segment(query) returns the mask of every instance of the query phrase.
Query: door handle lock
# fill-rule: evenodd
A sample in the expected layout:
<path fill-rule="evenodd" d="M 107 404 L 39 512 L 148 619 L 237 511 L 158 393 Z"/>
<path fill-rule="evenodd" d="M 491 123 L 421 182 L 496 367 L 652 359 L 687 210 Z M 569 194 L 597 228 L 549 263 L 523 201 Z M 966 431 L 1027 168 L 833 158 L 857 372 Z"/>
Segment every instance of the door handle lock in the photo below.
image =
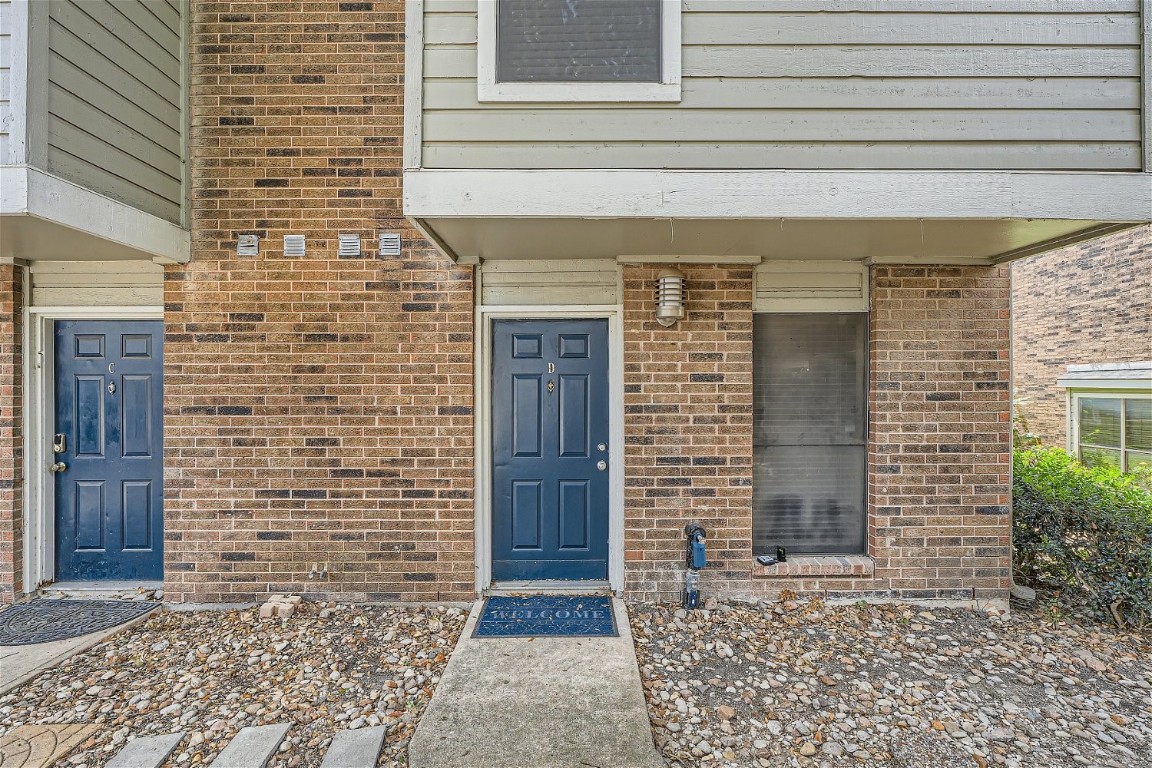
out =
<path fill-rule="evenodd" d="M 607 462 L 603 460 L 597 461 L 596 468 L 600 471 L 605 471 L 607 468 Z"/>
<path fill-rule="evenodd" d="M 63 462 L 56 462 L 50 466 L 50 471 L 54 473 L 59 473 L 64 471 L 67 469 L 67 465 Z"/>

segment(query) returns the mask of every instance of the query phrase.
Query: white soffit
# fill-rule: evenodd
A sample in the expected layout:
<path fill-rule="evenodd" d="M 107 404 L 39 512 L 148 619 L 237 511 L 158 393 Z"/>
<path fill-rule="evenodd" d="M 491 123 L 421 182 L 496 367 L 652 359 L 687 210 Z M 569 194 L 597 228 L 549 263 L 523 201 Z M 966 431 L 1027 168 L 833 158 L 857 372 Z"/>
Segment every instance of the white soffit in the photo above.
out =
<path fill-rule="evenodd" d="M 182 227 L 45 172 L 26 166 L 5 166 L 0 169 L 0 256 L 28 260 L 92 260 L 153 259 L 166 263 L 184 263 L 189 260 L 191 249 L 190 233 Z"/>
<path fill-rule="evenodd" d="M 622 262 L 751 263 L 761 260 L 821 260 L 906 264 L 989 264 L 998 256 L 1052 241 L 1068 242 L 1092 231 L 1097 222 L 1058 220 L 891 220 L 665 219 L 491 218 L 487 219 L 441 218 L 419 222 L 450 253 L 465 259 L 617 259 Z"/>

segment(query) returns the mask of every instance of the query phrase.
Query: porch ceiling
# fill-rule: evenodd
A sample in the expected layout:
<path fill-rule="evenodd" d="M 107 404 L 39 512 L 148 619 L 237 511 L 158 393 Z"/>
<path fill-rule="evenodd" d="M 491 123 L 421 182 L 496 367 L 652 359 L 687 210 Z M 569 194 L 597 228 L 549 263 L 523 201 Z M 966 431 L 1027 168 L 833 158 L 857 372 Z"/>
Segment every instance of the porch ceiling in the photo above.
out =
<path fill-rule="evenodd" d="M 697 258 L 720 262 L 726 257 L 798 260 L 855 260 L 879 263 L 939 263 L 992 264 L 1049 249 L 1132 225 L 1092 221 L 1055 219 L 788 219 L 486 218 L 425 218 L 417 221 L 452 258 L 465 260 L 654 257 Z"/>
<path fill-rule="evenodd" d="M 0 215 L 0 256 L 36 261 L 60 260 L 78 261 L 150 260 L 155 255 L 100 236 L 95 234 L 31 215 Z"/>

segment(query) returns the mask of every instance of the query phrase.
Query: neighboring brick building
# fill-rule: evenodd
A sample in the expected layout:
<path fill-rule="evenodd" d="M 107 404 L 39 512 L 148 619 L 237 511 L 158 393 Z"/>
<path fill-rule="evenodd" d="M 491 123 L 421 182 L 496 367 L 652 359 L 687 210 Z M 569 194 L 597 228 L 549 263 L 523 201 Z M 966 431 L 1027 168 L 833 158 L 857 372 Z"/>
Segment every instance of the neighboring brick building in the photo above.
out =
<path fill-rule="evenodd" d="M 1048 445 L 1068 446 L 1068 387 L 1057 383 L 1069 374 L 1069 366 L 1095 366 L 1105 369 L 1113 365 L 1152 361 L 1152 227 L 1144 226 L 1024 259 L 1012 265 L 1013 388 L 1016 411 L 1026 421 L 1028 429 Z M 1134 370 L 1128 379 L 1147 379 L 1150 374 Z"/>
<path fill-rule="evenodd" d="M 708 531 L 704 593 L 731 597 L 771 596 L 785 589 L 833 597 L 1005 600 L 1010 586 L 1009 248 L 1040 248 L 1104 223 L 1146 221 L 1138 142 L 1087 136 L 1081 144 L 1047 135 L 1052 120 L 1003 120 L 1002 113 L 1079 100 L 1086 91 L 1076 80 L 1034 84 L 1001 61 L 1008 86 L 963 70 L 975 54 L 949 58 L 938 83 L 937 19 L 913 31 L 897 65 L 844 53 L 860 44 L 851 13 L 836 2 L 817 10 L 838 22 L 812 48 L 810 27 L 792 19 L 762 46 L 755 29 L 776 29 L 783 11 L 771 2 L 718 14 L 702 3 L 601 4 L 613 14 L 638 14 L 638 79 L 601 72 L 587 82 L 563 82 L 564 66 L 535 81 L 532 25 L 553 23 L 564 3 L 539 3 L 539 16 L 510 14 L 522 33 L 506 52 L 518 69 L 501 81 L 494 69 L 494 7 L 500 2 L 120 2 L 108 25 L 126 24 L 120 60 L 140 68 L 124 76 L 117 105 L 143 81 L 137 137 L 108 116 L 92 115 L 92 135 L 126 136 L 125 152 L 143 147 L 156 156 L 119 158 L 111 137 L 92 151 L 125 174 L 95 171 L 108 221 L 80 221 L 95 232 L 77 262 L 74 244 L 46 225 L 34 253 L 0 254 L 0 600 L 12 600 L 43 582 L 75 579 L 161 580 L 171 602 L 250 602 L 275 592 L 301 592 L 314 599 L 464 601 L 491 589 L 610 588 L 630 599 L 677 600 L 685 578 L 685 525 L 696 521 Z M 57 30 L 51 57 L 84 39 L 95 19 L 68 4 L 18 4 L 29 32 Z M 1092 27 L 1067 45 L 1086 70 L 1123 64 L 1111 47 L 1094 42 L 1103 28 L 1138 50 L 1113 16 L 1086 12 L 1076 23 Z M 1007 37 L 1044 51 L 1066 21 L 997 14 Z M 1121 89 L 1083 107 L 1076 135 L 1119 123 L 1088 113 L 1123 109 L 1132 95 Z M 877 10 L 882 39 L 926 20 L 899 10 Z M 680 17 L 716 38 L 681 60 Z M 132 52 L 144 25 L 155 34 L 157 67 Z M 965 131 L 978 124 L 988 152 L 973 153 Z M 788 551 L 787 563 L 758 564 L 755 557 Z M 48 8 L 60 11 L 49 26 L 31 18 Z"/>

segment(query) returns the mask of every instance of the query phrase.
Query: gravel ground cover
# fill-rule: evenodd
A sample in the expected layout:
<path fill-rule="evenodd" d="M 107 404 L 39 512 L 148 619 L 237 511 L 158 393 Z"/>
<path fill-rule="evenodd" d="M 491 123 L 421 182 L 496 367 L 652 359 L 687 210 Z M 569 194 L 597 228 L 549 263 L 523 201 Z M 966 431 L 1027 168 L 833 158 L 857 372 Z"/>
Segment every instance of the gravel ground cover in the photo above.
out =
<path fill-rule="evenodd" d="M 769 605 L 721 604 L 715 610 L 686 612 L 673 606 L 632 605 L 632 625 L 656 744 L 669 766 L 898 766 L 902 768 L 959 768 L 966 766 L 1145 768 L 1152 766 L 1152 637 L 1018 609 L 1008 617 L 966 610 L 863 604 L 834 606 L 786 599 Z"/>
<path fill-rule="evenodd" d="M 35 723 L 96 723 L 103 727 L 61 765 L 88 768 L 104 765 L 126 742 L 128 736 L 185 731 L 189 734 L 173 754 L 169 766 L 189 766 L 210 762 L 241 727 L 288 722 L 294 724 L 284 745 L 269 764 L 275 768 L 318 766 L 334 731 L 383 724 L 389 727 L 379 766 L 406 766 L 406 746 L 462 629 L 468 612 L 457 608 L 403 608 L 304 603 L 290 619 L 259 619 L 255 610 L 193 613 L 164 612 L 46 672 L 0 699 L 0 734 L 11 727 Z"/>

